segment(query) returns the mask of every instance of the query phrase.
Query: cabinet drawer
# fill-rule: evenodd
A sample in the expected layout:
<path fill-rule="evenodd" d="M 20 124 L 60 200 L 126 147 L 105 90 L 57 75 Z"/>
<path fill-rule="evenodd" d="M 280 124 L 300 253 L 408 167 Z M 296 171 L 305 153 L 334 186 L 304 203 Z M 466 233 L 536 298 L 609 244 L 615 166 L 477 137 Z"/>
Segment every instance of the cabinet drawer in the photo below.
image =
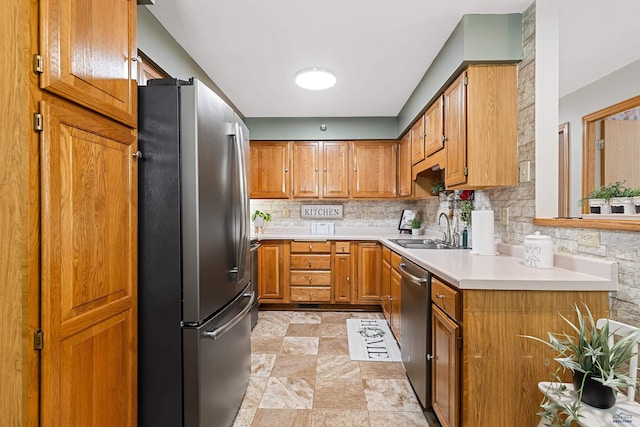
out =
<path fill-rule="evenodd" d="M 391 252 L 391 264 L 394 269 L 399 270 L 399 263 L 401 262 L 402 258 L 401 256 L 394 252 Z"/>
<path fill-rule="evenodd" d="M 330 253 L 331 248 L 330 246 L 330 242 L 326 241 L 292 241 L 291 244 L 291 253 Z"/>
<path fill-rule="evenodd" d="M 382 248 L 382 260 L 388 261 L 387 262 L 387 263 L 391 263 L 391 250 L 388 248 L 384 246 Z"/>
<path fill-rule="evenodd" d="M 290 283 L 293 287 L 295 285 L 302 286 L 331 286 L 331 271 L 291 271 Z"/>
<path fill-rule="evenodd" d="M 431 296 L 433 302 L 456 321 L 461 322 L 461 309 L 460 292 L 454 289 L 437 278 L 433 277 L 432 279 Z"/>
<path fill-rule="evenodd" d="M 318 287 L 306 286 L 302 287 L 292 286 L 290 289 L 290 301 L 294 302 L 305 301 L 312 301 L 331 302 L 331 287 Z"/>
<path fill-rule="evenodd" d="M 296 254 L 290 256 L 290 268 L 293 270 L 301 269 L 310 270 L 330 270 L 330 265 L 331 257 L 329 254 L 325 255 L 294 255 Z"/>
<path fill-rule="evenodd" d="M 350 246 L 351 246 L 350 242 L 340 241 L 336 241 L 338 242 L 335 242 L 336 253 L 350 253 Z"/>

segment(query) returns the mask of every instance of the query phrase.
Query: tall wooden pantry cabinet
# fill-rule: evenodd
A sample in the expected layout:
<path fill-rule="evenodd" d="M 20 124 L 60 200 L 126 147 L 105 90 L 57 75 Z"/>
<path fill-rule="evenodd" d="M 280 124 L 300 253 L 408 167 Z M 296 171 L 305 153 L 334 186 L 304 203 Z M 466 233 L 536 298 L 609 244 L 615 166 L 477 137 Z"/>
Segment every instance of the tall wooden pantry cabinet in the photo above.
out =
<path fill-rule="evenodd" d="M 3 69 L 1 115 L 0 166 L 0 180 L 0 231 L 9 238 L 0 244 L 0 278 L 0 331 L 3 350 L 0 360 L 0 426 L 132 426 L 136 425 L 137 366 L 137 181 L 136 30 L 136 1 L 128 0 L 99 1 L 95 0 L 19 0 L 9 3 L 2 13 L 0 45 L 4 48 Z"/>

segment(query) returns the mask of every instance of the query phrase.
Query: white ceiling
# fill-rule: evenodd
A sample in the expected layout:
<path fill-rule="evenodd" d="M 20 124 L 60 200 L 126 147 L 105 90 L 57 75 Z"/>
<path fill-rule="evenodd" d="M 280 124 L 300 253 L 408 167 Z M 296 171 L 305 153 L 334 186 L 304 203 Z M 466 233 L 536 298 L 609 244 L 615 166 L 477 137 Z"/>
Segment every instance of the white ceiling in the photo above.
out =
<path fill-rule="evenodd" d="M 474 13 L 506 13 L 523 12 L 533 0 L 405 0 L 398 2 L 378 0 L 158 0 L 149 9 L 246 117 L 329 117 L 396 116 L 463 15 Z M 559 4 L 561 26 L 560 35 L 560 94 L 564 95 L 639 58 L 640 48 L 637 19 L 640 14 L 640 0 L 561 0 Z M 337 85 L 325 91 L 309 91 L 295 86 L 294 76 L 297 71 L 314 66 L 328 68 L 337 74 Z M 594 49 L 585 49 L 585 42 Z M 596 55 L 591 52 L 604 50 Z"/>

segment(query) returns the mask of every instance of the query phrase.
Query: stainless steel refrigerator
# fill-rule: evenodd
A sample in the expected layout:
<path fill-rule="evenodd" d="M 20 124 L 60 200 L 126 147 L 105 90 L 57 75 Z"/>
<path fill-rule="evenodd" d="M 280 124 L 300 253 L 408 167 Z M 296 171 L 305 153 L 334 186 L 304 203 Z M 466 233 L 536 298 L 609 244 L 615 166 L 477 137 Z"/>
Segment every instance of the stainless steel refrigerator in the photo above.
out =
<path fill-rule="evenodd" d="M 251 260 L 250 256 L 248 178 L 249 133 L 243 122 L 223 100 L 201 82 L 194 78 L 187 81 L 172 79 L 151 80 L 139 90 L 139 197 L 139 426 L 229 427 L 239 408 L 248 384 L 250 372 L 250 310 L 256 296 L 251 289 Z"/>

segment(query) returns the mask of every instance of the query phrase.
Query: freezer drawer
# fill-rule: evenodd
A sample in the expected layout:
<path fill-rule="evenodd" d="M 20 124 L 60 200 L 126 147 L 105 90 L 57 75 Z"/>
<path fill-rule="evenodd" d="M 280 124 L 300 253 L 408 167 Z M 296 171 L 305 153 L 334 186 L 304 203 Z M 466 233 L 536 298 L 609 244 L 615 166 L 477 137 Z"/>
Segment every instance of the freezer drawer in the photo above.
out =
<path fill-rule="evenodd" d="M 255 296 L 248 286 L 243 293 L 222 312 L 198 328 L 183 328 L 184 418 L 184 427 L 227 427 L 231 425 L 240 406 L 248 385 L 251 367 L 251 346 L 250 335 L 251 325 L 250 310 Z"/>

